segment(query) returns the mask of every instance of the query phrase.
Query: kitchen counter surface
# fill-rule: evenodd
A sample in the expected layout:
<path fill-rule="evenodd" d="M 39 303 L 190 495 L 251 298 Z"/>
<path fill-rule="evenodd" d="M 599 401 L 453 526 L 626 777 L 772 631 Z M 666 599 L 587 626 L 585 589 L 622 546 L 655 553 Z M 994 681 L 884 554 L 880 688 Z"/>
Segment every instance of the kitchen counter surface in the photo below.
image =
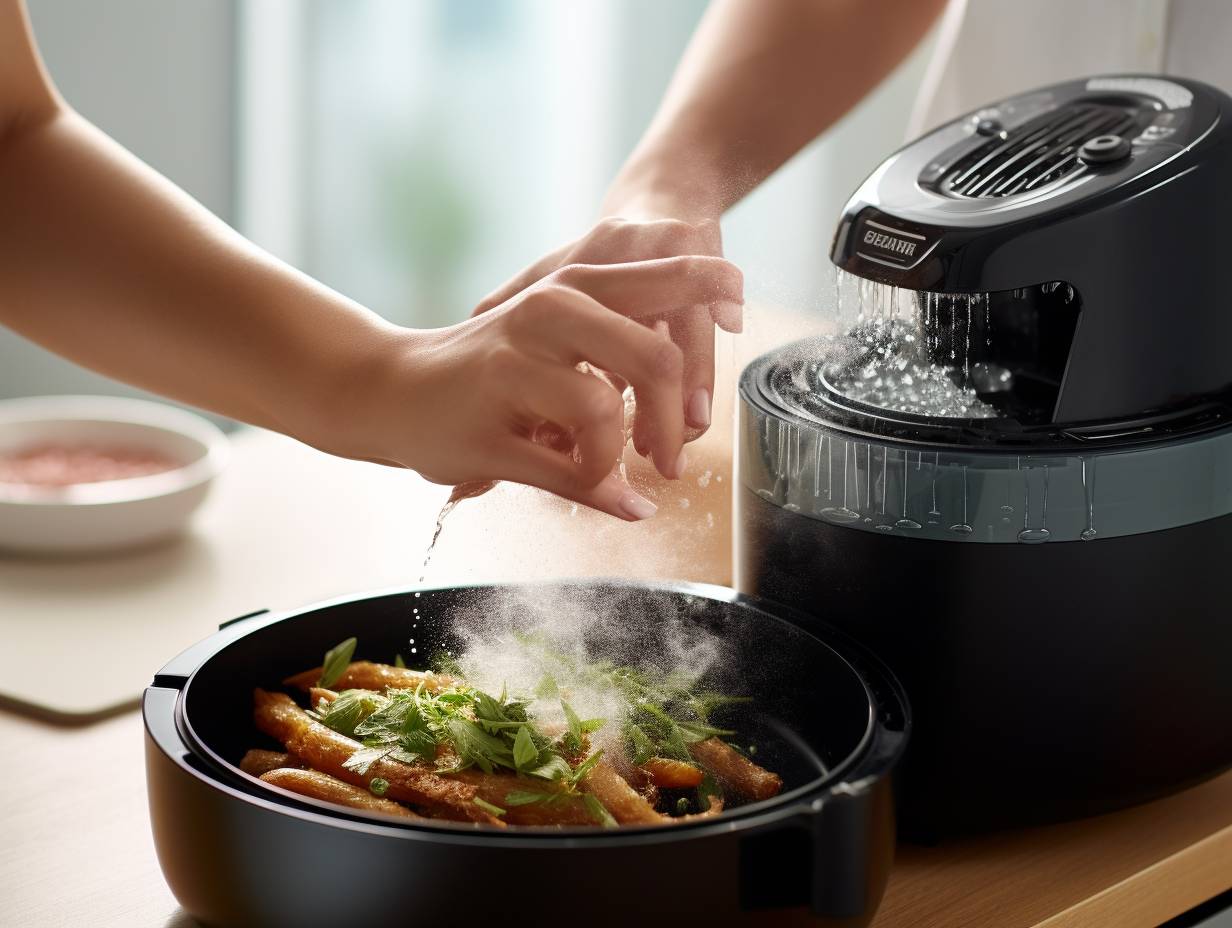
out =
<path fill-rule="evenodd" d="M 130 706 L 159 665 L 233 615 L 261 607 L 288 607 L 353 590 L 415 583 L 443 491 L 407 474 L 329 458 L 272 434 L 253 431 L 237 435 L 232 466 L 186 542 L 193 556 L 164 558 L 129 573 L 120 557 L 109 573 L 129 577 L 126 584 L 111 583 L 95 563 L 0 557 L 0 628 L 8 638 L 37 604 L 87 582 L 94 604 L 66 598 L 57 639 L 56 614 L 41 610 L 38 622 L 62 650 L 74 650 L 81 619 L 68 610 L 93 608 L 124 631 L 91 641 L 88 660 L 105 667 L 137 666 L 123 681 L 133 690 L 99 719 L 78 725 L 52 724 L 11 703 L 0 715 L 0 743 L 5 759 L 0 805 L 6 836 L 0 847 L 0 925 L 43 926 L 71 925 L 184 928 L 195 923 L 180 911 L 157 870 L 145 806 L 140 717 Z M 882 928 L 1019 926 L 1152 927 L 1232 887 L 1232 777 L 1231 773 L 1170 798 L 1098 819 L 924 848 L 902 848 L 876 926 Z M 637 467 L 633 478 L 656 496 L 662 511 L 651 523 L 630 527 L 521 488 L 501 487 L 487 498 L 462 504 L 449 519 L 424 583 L 598 574 L 730 582 L 729 429 L 716 427 L 695 449 L 685 481 L 669 489 Z M 39 637 L 25 627 L 38 659 L 35 676 L 60 674 L 52 652 L 37 652 Z M 275 511 L 294 511 L 294 523 L 271 528 L 267 521 Z M 133 637 L 142 626 L 158 629 L 151 647 Z M 716 410 L 716 422 L 730 422 L 730 408 Z M 32 659 L 9 650 L 8 662 Z M 179 604 L 174 618 L 165 613 L 168 602 Z"/>

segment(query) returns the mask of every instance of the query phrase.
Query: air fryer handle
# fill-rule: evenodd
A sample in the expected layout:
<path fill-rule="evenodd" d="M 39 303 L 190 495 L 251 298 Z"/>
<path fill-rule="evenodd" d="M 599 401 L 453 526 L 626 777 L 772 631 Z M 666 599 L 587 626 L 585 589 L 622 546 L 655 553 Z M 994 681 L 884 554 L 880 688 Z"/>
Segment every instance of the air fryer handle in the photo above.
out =
<path fill-rule="evenodd" d="M 837 919 L 856 918 L 872 912 L 879 903 L 887 882 L 895 845 L 895 826 L 892 785 L 888 775 L 902 735 L 879 729 L 876 743 L 863 763 L 823 798 L 813 803 L 804 813 L 811 833 L 812 849 L 810 908 L 818 916 Z"/>

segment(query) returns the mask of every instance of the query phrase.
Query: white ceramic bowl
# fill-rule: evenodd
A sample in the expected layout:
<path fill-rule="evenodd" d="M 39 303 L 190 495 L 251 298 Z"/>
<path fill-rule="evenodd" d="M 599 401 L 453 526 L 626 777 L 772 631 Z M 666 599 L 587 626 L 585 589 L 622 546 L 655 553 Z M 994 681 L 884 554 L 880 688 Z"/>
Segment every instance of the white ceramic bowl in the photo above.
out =
<path fill-rule="evenodd" d="M 119 446 L 160 453 L 185 463 L 181 467 L 147 476 L 69 485 L 65 487 L 15 490 L 0 483 L 0 548 L 44 553 L 96 551 L 138 545 L 169 537 L 184 528 L 193 512 L 203 502 L 229 451 L 226 437 L 216 426 L 198 415 L 163 404 L 136 399 L 94 396 L 43 396 L 0 401 L 0 454 L 47 442 L 83 445 Z"/>

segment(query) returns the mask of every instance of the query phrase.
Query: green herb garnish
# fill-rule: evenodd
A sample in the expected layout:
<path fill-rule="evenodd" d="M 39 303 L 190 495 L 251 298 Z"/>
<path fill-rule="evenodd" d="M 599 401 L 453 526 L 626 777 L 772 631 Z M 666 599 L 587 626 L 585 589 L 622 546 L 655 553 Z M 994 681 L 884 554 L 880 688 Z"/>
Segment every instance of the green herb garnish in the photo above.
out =
<path fill-rule="evenodd" d="M 362 690 L 345 690 L 330 702 L 322 700 L 317 710 L 320 720 L 329 727 L 348 736 L 354 736 L 361 723 L 378 709 L 378 703 L 373 692 Z"/>
<path fill-rule="evenodd" d="M 505 809 L 488 802 L 479 797 L 475 797 L 472 802 L 485 811 L 494 816 L 502 816 L 506 813 Z"/>
<path fill-rule="evenodd" d="M 390 785 L 388 781 L 383 778 L 375 777 L 369 783 L 369 788 L 372 793 L 379 797 L 384 796 Z"/>
<path fill-rule="evenodd" d="M 509 771 L 528 786 L 509 790 L 504 801 L 507 807 L 581 798 L 591 818 L 608 828 L 616 822 L 594 795 L 579 792 L 579 784 L 601 759 L 602 750 L 581 758 L 589 736 L 609 721 L 617 722 L 627 755 L 637 765 L 657 756 L 692 762 L 690 745 L 711 738 L 728 738 L 735 733 L 712 717 L 721 709 L 748 700 L 700 688 L 695 676 L 613 665 L 610 661 L 583 662 L 552 650 L 547 642 L 531 636 L 515 636 L 520 645 L 533 651 L 545 669 L 531 697 L 512 696 L 503 690 L 498 697 L 459 683 L 431 692 L 421 683 L 413 689 L 389 689 L 383 693 L 344 689 L 331 703 L 321 702 L 311 713 L 324 724 L 363 743 L 343 765 L 363 776 L 382 759 L 411 764 L 428 764 L 444 775 L 473 767 L 488 773 Z M 583 719 L 561 695 L 577 688 L 615 693 L 624 707 L 610 719 Z M 355 652 L 356 639 L 347 639 L 324 656 L 321 686 L 328 686 L 341 677 Z M 528 711 L 536 699 L 558 703 L 565 720 L 565 731 L 556 737 L 545 734 Z M 722 793 L 716 781 L 707 774 L 695 792 L 703 811 Z M 693 805 L 692 797 L 681 797 L 673 804 L 676 814 L 685 814 Z M 494 815 L 504 815 L 507 809 L 476 799 L 475 803 Z M 438 660 L 438 666 L 456 674 L 456 662 Z M 552 791 L 533 788 L 534 781 L 554 783 Z M 376 793 L 377 776 L 369 787 Z"/>
<path fill-rule="evenodd" d="M 520 770 L 538 760 L 539 750 L 535 744 L 528 727 L 524 725 L 518 728 L 513 747 L 513 756 L 515 767 Z"/>
<path fill-rule="evenodd" d="M 330 688 L 343 674 L 349 665 L 357 645 L 357 639 L 353 637 L 345 640 L 327 652 L 324 657 L 322 667 L 322 673 L 317 684 L 320 688 Z"/>
<path fill-rule="evenodd" d="M 604 828 L 615 828 L 619 825 L 616 820 L 597 797 L 590 793 L 586 793 L 581 795 L 585 807 L 594 820 Z"/>

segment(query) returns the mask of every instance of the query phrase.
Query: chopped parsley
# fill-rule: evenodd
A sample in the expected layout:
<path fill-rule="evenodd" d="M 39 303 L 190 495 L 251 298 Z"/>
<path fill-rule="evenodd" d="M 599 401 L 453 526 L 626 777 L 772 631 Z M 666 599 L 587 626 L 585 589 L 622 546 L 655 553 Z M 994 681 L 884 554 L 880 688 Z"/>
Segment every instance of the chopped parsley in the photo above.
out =
<path fill-rule="evenodd" d="M 317 685 L 323 688 L 328 688 L 333 686 L 349 666 L 357 645 L 357 639 L 352 637 L 345 640 L 327 652 L 323 661 L 322 672 Z"/>

